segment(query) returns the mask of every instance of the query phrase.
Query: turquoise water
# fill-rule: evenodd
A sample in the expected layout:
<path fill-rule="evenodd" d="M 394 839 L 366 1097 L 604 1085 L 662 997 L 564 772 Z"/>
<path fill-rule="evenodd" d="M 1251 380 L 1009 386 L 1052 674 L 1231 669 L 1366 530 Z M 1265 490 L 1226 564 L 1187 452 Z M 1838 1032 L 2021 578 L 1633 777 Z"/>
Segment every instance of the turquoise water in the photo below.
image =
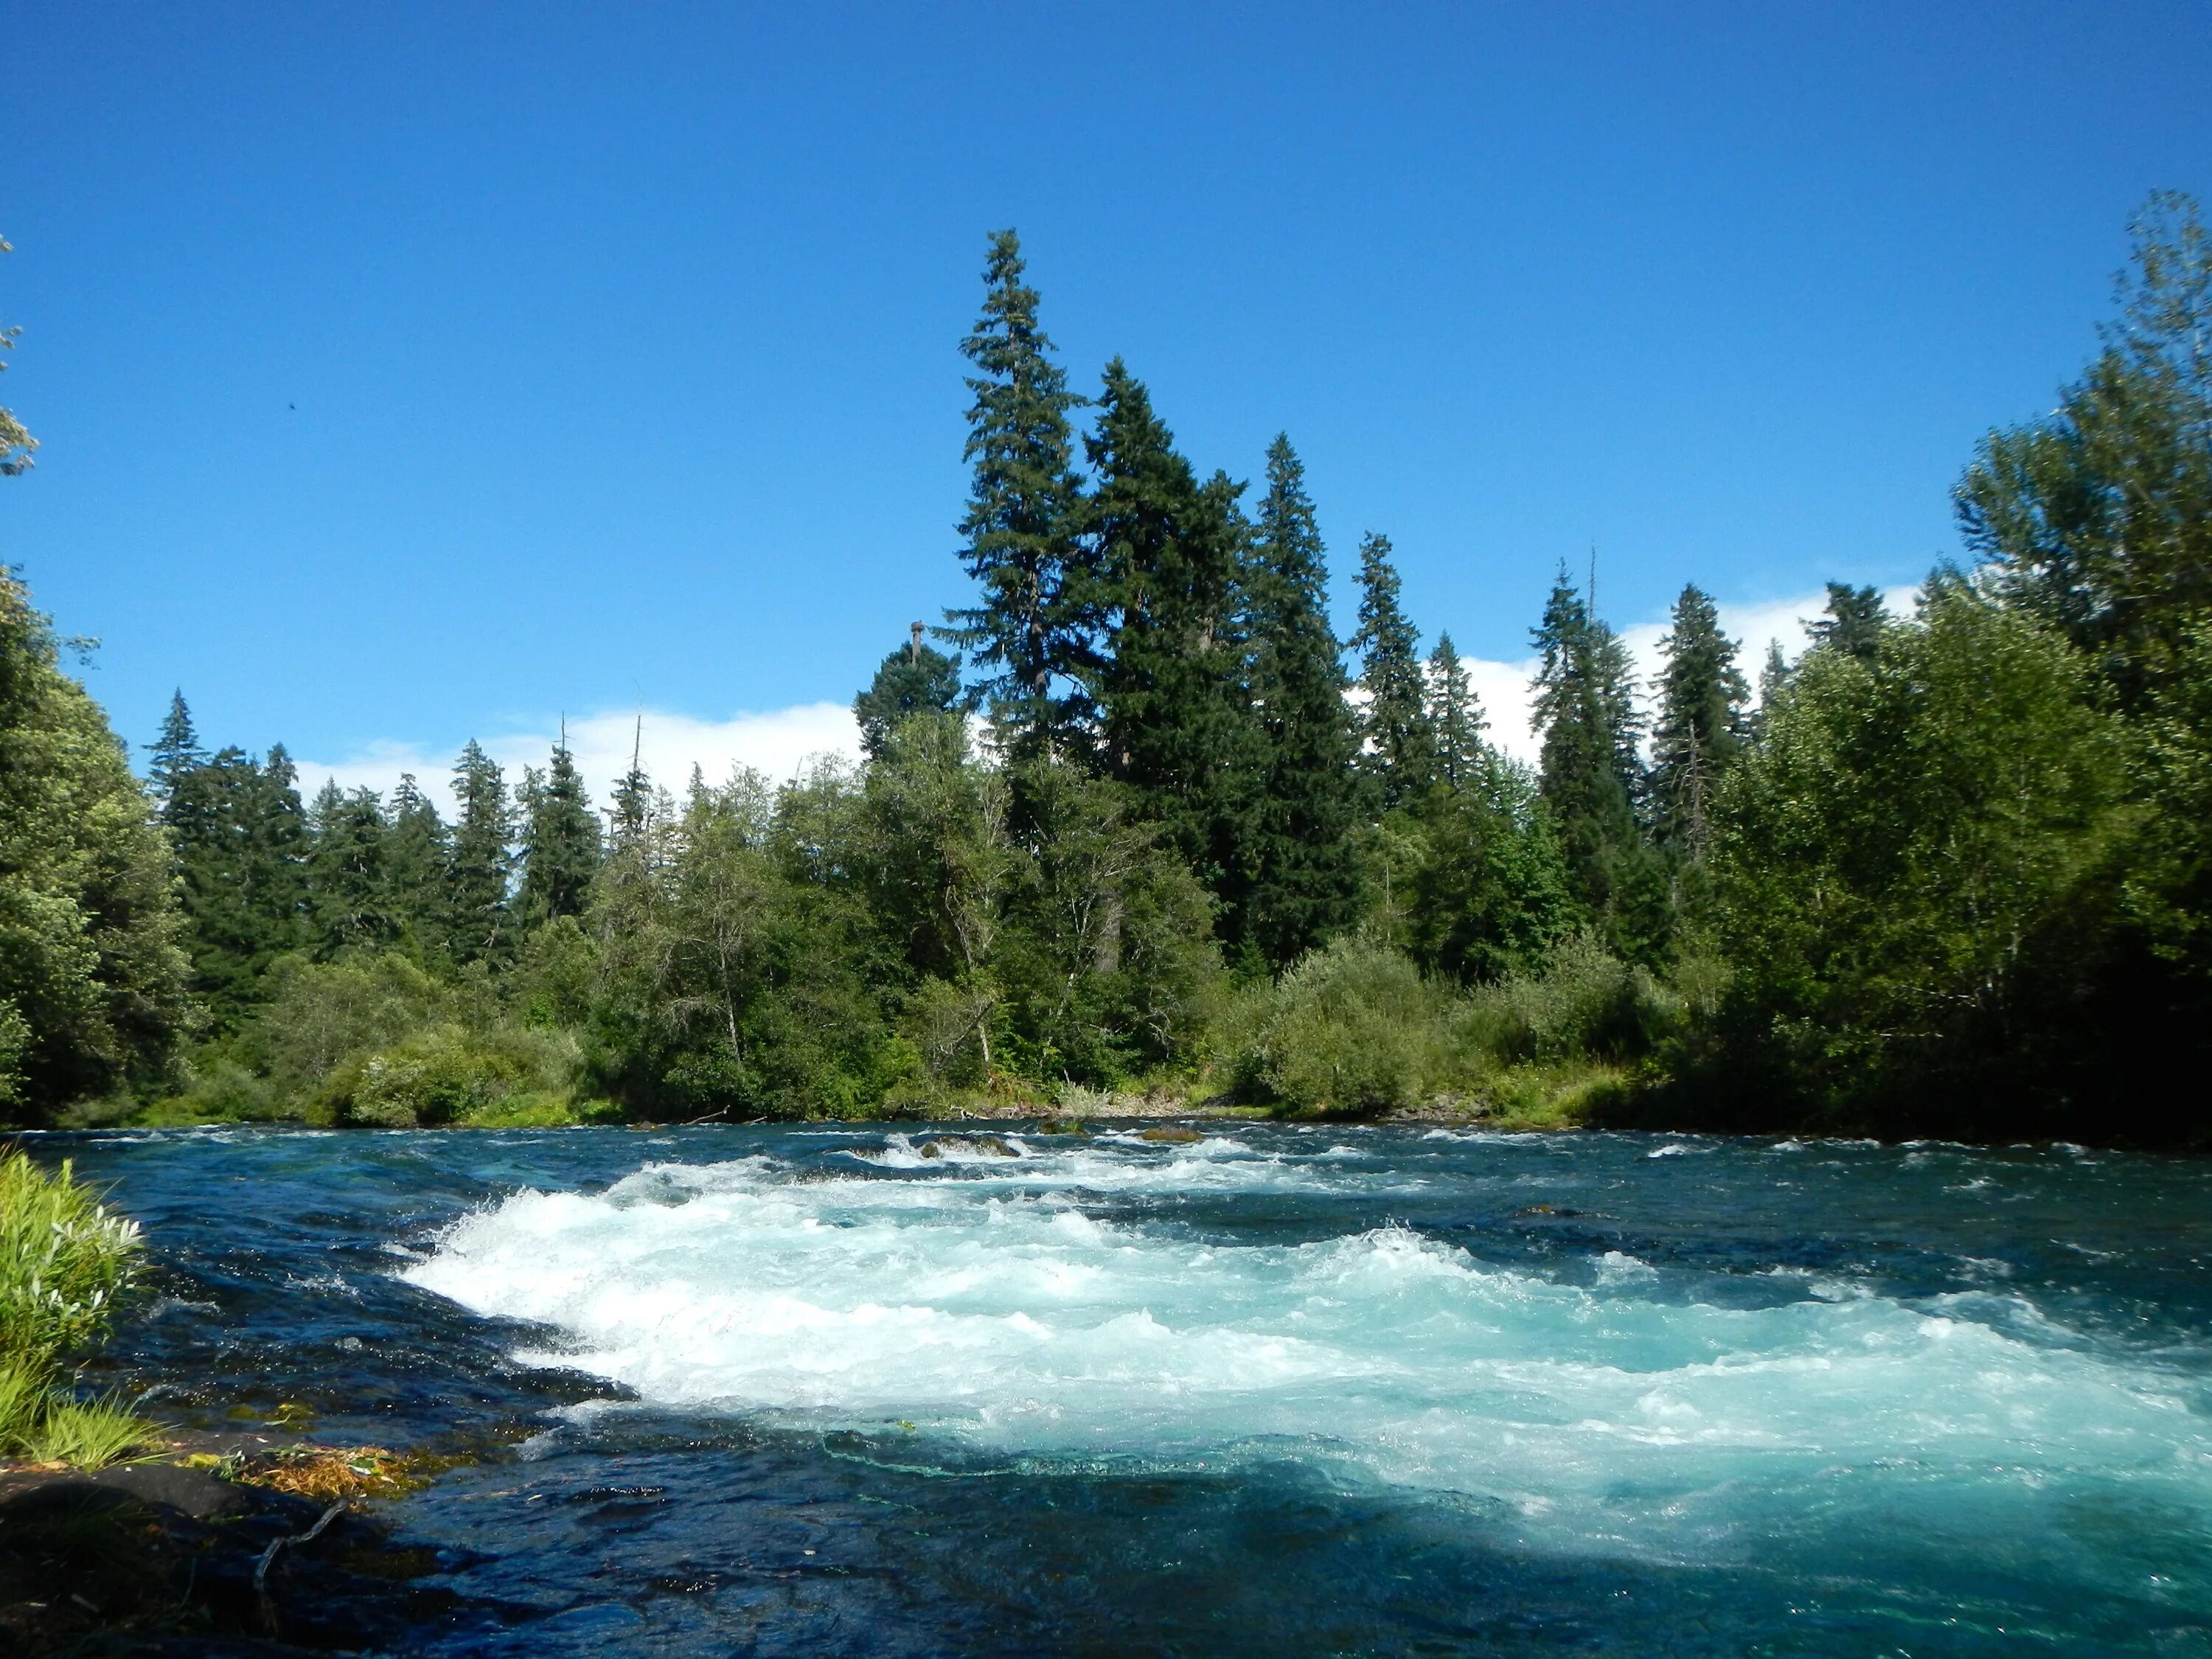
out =
<path fill-rule="evenodd" d="M 390 1512 L 402 1534 L 440 1549 L 454 1589 L 508 1609 L 508 1623 L 423 1632 L 419 1651 L 685 1653 L 2212 1653 L 2212 1165 L 2062 1148 L 2002 1150 L 1640 1136 L 1500 1137 L 1417 1129 L 1231 1127 L 1195 1144 L 1010 1137 L 1019 1157 L 990 1157 L 953 1129 L 792 1128 L 329 1135 L 240 1130 L 46 1139 L 116 1186 L 161 1254 L 161 1290 L 114 1352 L 173 1419 L 214 1425 L 234 1399 L 305 1401 L 325 1437 L 495 1447 Z"/>

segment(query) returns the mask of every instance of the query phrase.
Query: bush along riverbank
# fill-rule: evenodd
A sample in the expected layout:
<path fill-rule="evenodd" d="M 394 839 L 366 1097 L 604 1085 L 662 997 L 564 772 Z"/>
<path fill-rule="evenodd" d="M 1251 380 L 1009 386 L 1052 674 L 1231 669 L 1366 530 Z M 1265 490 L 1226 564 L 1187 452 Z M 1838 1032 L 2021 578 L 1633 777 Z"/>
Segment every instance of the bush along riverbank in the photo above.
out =
<path fill-rule="evenodd" d="M 669 787 L 634 761 L 596 806 L 564 743 L 513 779 L 472 741 L 454 763 L 447 808 L 419 781 L 302 796 L 287 751 L 204 745 L 179 693 L 138 780 L 17 577 L 0 580 L 0 1119 L 26 1125 L 288 1121 L 369 1127 L 1090 1112 L 1112 1102 L 1305 1115 L 1444 1114 L 1526 1127 L 1582 1122 L 2203 1146 L 2212 1121 L 2162 1080 L 2212 1054 L 2212 392 L 2199 343 L 2212 324 L 2212 242 L 2185 197 L 2148 203 L 2105 348 L 2045 417 L 1987 437 L 1954 492 L 1967 562 L 1932 572 L 1904 616 L 1871 589 L 1832 583 L 1808 649 L 1749 678 L 1706 593 L 1683 588 L 1650 682 L 1564 569 L 1532 631 L 1538 762 L 1523 765 L 1494 741 L 1448 632 L 1424 651 L 1384 536 L 1361 541 L 1352 667 L 1328 617 L 1326 552 L 1297 454 L 1279 437 L 1250 488 L 1193 465 L 1127 364 L 1107 364 L 1084 428 L 1012 232 L 991 238 L 970 360 L 972 490 L 961 525 L 973 603 L 891 649 L 854 704 L 865 757 Z"/>

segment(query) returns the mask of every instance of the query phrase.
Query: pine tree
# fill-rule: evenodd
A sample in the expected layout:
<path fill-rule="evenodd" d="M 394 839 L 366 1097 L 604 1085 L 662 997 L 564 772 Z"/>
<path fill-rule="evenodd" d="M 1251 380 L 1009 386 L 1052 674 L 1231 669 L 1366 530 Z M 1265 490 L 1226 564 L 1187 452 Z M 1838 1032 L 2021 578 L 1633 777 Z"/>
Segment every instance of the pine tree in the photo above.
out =
<path fill-rule="evenodd" d="M 180 688 L 173 694 L 172 703 L 156 742 L 148 747 L 152 758 L 149 770 L 154 798 L 165 814 L 174 795 L 178 779 L 206 763 L 207 754 L 199 743 Z"/>
<path fill-rule="evenodd" d="M 1663 660 L 1650 786 L 1654 826 L 1661 843 L 1693 856 L 1701 855 L 1708 842 L 1713 793 L 1747 736 L 1747 686 L 1735 662 L 1737 646 L 1722 634 L 1713 600 L 1693 585 L 1686 586 L 1674 607 L 1671 631 L 1660 641 Z"/>
<path fill-rule="evenodd" d="M 1099 611 L 1107 618 L 1108 651 L 1088 680 L 1097 714 L 1101 762 L 1109 775 L 1134 787 L 1208 887 L 1234 911 L 1250 860 L 1248 814 L 1260 745 L 1243 684 L 1243 652 L 1238 625 L 1240 562 L 1247 529 L 1236 501 L 1241 487 L 1218 476 L 1201 486 L 1154 411 L 1146 388 L 1115 358 L 1105 372 L 1098 428 L 1085 447 L 1097 483 L 1085 522 Z"/>
<path fill-rule="evenodd" d="M 1441 633 L 1427 665 L 1428 713 L 1435 752 L 1437 779 L 1455 792 L 1468 787 L 1482 775 L 1486 753 L 1482 734 L 1487 725 L 1462 662 L 1448 632 Z"/>
<path fill-rule="evenodd" d="M 1878 592 L 1872 586 L 1856 588 L 1832 581 L 1826 584 L 1827 599 L 1825 616 L 1807 624 L 1814 646 L 1824 646 L 1863 660 L 1872 661 L 1879 651 L 1882 629 L 1889 619 Z"/>
<path fill-rule="evenodd" d="M 1364 763 L 1386 808 L 1418 799 L 1425 794 L 1435 777 L 1437 759 L 1425 705 L 1425 687 L 1418 651 L 1418 634 L 1400 609 L 1400 578 L 1390 561 L 1391 545 L 1387 538 L 1370 532 L 1361 544 L 1359 629 L 1353 641 L 1362 658 L 1361 683 L 1366 693 Z"/>
<path fill-rule="evenodd" d="M 1537 722 L 1543 733 L 1540 791 L 1553 817 L 1574 896 L 1600 925 L 1614 949 L 1635 957 L 1655 957 L 1665 943 L 1664 880 L 1639 832 L 1635 810 L 1643 783 L 1637 750 L 1639 728 L 1626 649 L 1611 629 L 1594 617 L 1562 568 L 1533 641 L 1540 656 L 1535 684 Z"/>
<path fill-rule="evenodd" d="M 1079 599 L 1071 577 L 1080 495 L 1068 412 L 1083 400 L 1066 391 L 1064 372 L 1050 359 L 1051 345 L 1037 322 L 1038 295 L 1026 284 L 1018 236 L 1012 229 L 994 234 L 985 271 L 987 292 L 982 317 L 961 349 L 979 372 L 966 382 L 975 396 L 964 454 L 973 467 L 971 494 L 958 530 L 966 540 L 963 564 L 981 589 L 979 605 L 946 612 L 951 636 L 985 676 L 979 688 L 1004 746 L 1017 757 L 1074 748 L 1083 709 L 1066 685 L 1082 655 Z"/>
<path fill-rule="evenodd" d="M 646 839 L 653 820 L 655 794 L 651 781 L 641 764 L 641 715 L 634 735 L 632 763 L 615 786 L 608 813 L 608 853 L 637 848 Z"/>
<path fill-rule="evenodd" d="M 903 720 L 917 713 L 949 711 L 957 705 L 961 692 L 957 659 L 922 643 L 923 624 L 914 623 L 910 643 L 889 653 L 880 664 L 870 685 L 857 696 L 853 705 L 864 751 L 871 760 L 878 757 L 890 732 Z"/>
<path fill-rule="evenodd" d="M 451 841 L 447 879 L 449 949 L 456 962 L 499 961 L 510 953 L 514 933 L 509 902 L 514 827 L 501 772 L 471 738 L 453 768 L 453 788 L 459 811 Z"/>
<path fill-rule="evenodd" d="M 390 905 L 385 859 L 386 822 L 379 793 L 365 786 L 346 793 L 331 779 L 319 791 L 310 811 L 311 842 L 307 860 L 309 923 L 316 953 L 325 959 L 349 949 L 380 949 L 396 941 L 401 929 Z"/>
<path fill-rule="evenodd" d="M 1325 550 L 1300 462 L 1285 434 L 1278 435 L 1267 453 L 1267 492 L 1260 501 L 1246 580 L 1253 698 L 1262 734 L 1266 782 L 1260 793 L 1254 868 L 1244 934 L 1270 965 L 1283 967 L 1355 918 L 1359 878 L 1351 836 L 1357 818 L 1353 769 L 1360 744 L 1339 645 L 1327 615 Z"/>
<path fill-rule="evenodd" d="M 580 916 L 602 857 L 599 823 L 564 739 L 555 746 L 544 781 L 530 790 L 524 830 L 523 873 L 518 902 L 524 926 L 532 928 L 562 916 Z"/>

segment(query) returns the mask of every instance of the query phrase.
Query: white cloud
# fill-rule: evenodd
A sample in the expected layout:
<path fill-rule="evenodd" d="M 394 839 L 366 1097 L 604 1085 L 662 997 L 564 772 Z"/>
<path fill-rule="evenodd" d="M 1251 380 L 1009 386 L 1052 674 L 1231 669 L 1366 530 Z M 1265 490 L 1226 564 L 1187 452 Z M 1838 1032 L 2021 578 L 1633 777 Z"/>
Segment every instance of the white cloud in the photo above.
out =
<path fill-rule="evenodd" d="M 721 781 L 738 766 L 750 767 L 777 781 L 793 776 L 809 757 L 827 753 L 857 760 L 860 751 L 857 726 L 848 706 L 825 702 L 764 712 L 740 713 L 721 721 L 655 710 L 604 713 L 567 722 L 568 744 L 594 801 L 605 806 L 614 783 L 630 766 L 634 742 L 644 768 L 658 784 L 681 792 L 696 764 L 710 781 Z M 411 773 L 444 809 L 450 809 L 450 771 L 461 744 L 441 750 L 392 740 L 380 740 L 338 762 L 299 761 L 301 796 L 310 798 L 330 779 L 347 789 L 364 785 L 387 793 L 404 773 Z M 544 767 L 560 729 L 552 724 L 543 730 L 510 732 L 481 740 L 486 753 L 506 770 L 510 785 L 519 782 L 524 764 Z"/>
<path fill-rule="evenodd" d="M 1723 633 L 1739 643 L 1738 663 L 1754 691 L 1771 643 L 1779 641 L 1785 657 L 1794 660 L 1810 643 L 1805 623 L 1822 614 L 1827 599 L 1825 591 L 1778 600 L 1717 606 Z M 1533 657 L 1512 662 L 1468 658 L 1462 659 L 1489 721 L 1488 738 L 1513 757 L 1533 763 L 1537 760 L 1541 741 L 1532 727 L 1531 682 L 1538 663 Z M 1663 618 L 1632 624 L 1621 629 L 1640 688 L 1648 694 L 1663 665 L 1659 644 L 1671 625 Z M 1893 615 L 1911 616 L 1919 592 L 1916 586 L 1887 589 L 1882 599 Z"/>

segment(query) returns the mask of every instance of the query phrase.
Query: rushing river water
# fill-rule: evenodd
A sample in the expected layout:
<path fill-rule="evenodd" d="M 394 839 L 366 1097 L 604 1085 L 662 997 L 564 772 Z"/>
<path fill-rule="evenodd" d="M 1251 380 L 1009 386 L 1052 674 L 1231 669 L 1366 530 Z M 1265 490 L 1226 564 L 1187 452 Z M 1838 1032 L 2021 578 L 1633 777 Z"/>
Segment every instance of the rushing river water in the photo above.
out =
<path fill-rule="evenodd" d="M 39 1156 L 73 1156 L 149 1228 L 161 1284 L 112 1352 L 171 1421 L 219 1428 L 235 1402 L 305 1404 L 322 1439 L 478 1448 L 482 1455 L 387 1510 L 403 1538 L 435 1548 L 455 1589 L 534 1616 L 423 1632 L 417 1651 L 464 1653 L 1713 1654 L 2212 1653 L 2212 1164 L 2094 1152 L 1636 1136 L 1502 1137 L 1413 1129 L 1229 1127 L 1194 1144 L 1010 1136 L 1017 1158 L 901 1130 L 818 1127 L 439 1133 L 209 1131 L 42 1138 Z"/>

